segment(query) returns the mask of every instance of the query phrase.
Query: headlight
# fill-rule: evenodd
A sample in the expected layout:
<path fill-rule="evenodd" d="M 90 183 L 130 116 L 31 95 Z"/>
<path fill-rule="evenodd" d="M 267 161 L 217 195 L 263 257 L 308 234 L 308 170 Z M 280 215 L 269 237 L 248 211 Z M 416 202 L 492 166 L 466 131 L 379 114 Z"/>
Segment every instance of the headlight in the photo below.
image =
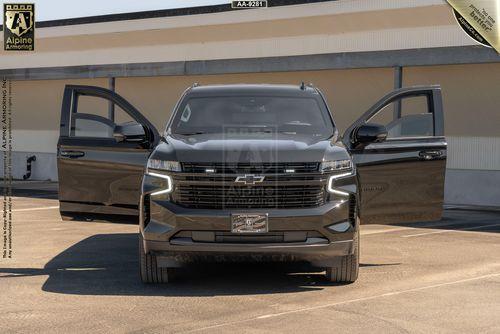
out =
<path fill-rule="evenodd" d="M 330 176 L 327 186 L 327 191 L 331 193 L 343 196 L 349 196 L 349 193 L 335 188 L 334 186 L 334 182 L 338 179 L 343 178 L 350 176 L 354 175 L 353 174 L 352 172 L 346 172 L 348 173 L 343 173 Z"/>
<path fill-rule="evenodd" d="M 159 190 L 156 190 L 149 195 L 154 196 L 163 194 L 167 194 L 171 192 L 172 192 L 173 188 L 172 178 L 168 175 L 151 172 L 147 172 L 146 177 L 154 179 L 148 179 L 151 181 L 147 182 Z"/>
<path fill-rule="evenodd" d="M 335 188 L 335 181 L 344 178 L 349 177 L 355 174 L 355 171 L 351 160 L 346 159 L 344 160 L 326 161 L 322 162 L 321 167 L 321 171 L 326 172 L 338 172 L 338 173 L 330 176 L 328 180 L 327 191 L 334 194 L 342 196 L 349 196 L 348 192 Z"/>
<path fill-rule="evenodd" d="M 181 166 L 179 162 L 175 161 L 168 161 L 156 159 L 149 159 L 147 163 L 147 166 L 148 170 L 151 169 L 162 170 L 167 171 L 180 172 L 181 170 Z"/>
<path fill-rule="evenodd" d="M 149 159 L 147 163 L 147 170 L 146 175 L 148 182 L 154 191 L 149 194 L 153 196 L 171 193 L 173 190 L 173 182 L 171 176 L 164 174 L 163 172 L 181 172 L 181 166 L 179 162 L 175 161 L 169 161 L 157 159 Z"/>
<path fill-rule="evenodd" d="M 353 165 L 351 160 L 347 159 L 343 160 L 325 161 L 324 160 L 321 164 L 321 171 L 325 172 L 336 171 L 346 171 L 351 170 L 353 169 Z"/>

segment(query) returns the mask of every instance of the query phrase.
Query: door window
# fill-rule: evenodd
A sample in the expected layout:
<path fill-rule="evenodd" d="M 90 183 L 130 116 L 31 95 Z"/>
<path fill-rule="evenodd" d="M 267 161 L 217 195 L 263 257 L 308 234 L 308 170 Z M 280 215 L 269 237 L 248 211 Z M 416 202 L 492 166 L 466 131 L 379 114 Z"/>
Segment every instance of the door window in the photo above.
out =
<path fill-rule="evenodd" d="M 71 114 L 71 127 L 70 136 L 75 137 L 106 138 L 112 139 L 115 127 L 118 125 L 129 122 L 134 120 L 130 116 L 117 105 L 110 101 L 100 97 L 80 95 L 76 97 L 77 99 L 77 108 L 73 107 Z"/>
<path fill-rule="evenodd" d="M 115 123 L 108 119 L 100 116 L 89 114 L 82 113 L 78 113 L 73 116 L 74 124 L 73 130 L 70 136 L 81 137 L 106 138 L 113 138 L 113 134 L 115 126 Z"/>
<path fill-rule="evenodd" d="M 420 96 L 413 96 L 400 99 L 388 104 L 381 109 L 366 122 L 370 122 L 385 125 L 388 132 L 387 138 L 429 137 L 434 135 L 434 126 L 433 115 L 430 111 L 428 97 L 424 95 Z"/>

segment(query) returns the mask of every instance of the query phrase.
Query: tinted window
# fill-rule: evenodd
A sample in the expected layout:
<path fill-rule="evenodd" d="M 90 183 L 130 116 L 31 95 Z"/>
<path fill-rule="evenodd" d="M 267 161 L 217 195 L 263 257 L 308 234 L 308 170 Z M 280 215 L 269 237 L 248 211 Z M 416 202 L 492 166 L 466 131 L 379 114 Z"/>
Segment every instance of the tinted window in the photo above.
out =
<path fill-rule="evenodd" d="M 413 96 L 396 100 L 382 108 L 380 111 L 368 120 L 370 122 L 381 124 L 386 126 L 388 133 L 387 138 L 423 137 L 433 136 L 434 132 L 433 114 L 429 110 L 429 104 L 426 96 Z"/>
<path fill-rule="evenodd" d="M 83 119 L 75 117 L 74 122 L 74 133 L 72 130 L 72 135 L 79 137 L 109 138 L 113 138 L 113 134 L 114 126 L 104 122 L 98 119 Z"/>
<path fill-rule="evenodd" d="M 241 96 L 231 97 L 209 97 L 189 98 L 182 103 L 175 116 L 171 125 L 171 132 L 178 134 L 209 133 L 223 133 L 228 128 L 249 128 L 269 132 L 281 132 L 291 134 L 308 134 L 320 136 L 331 136 L 334 131 L 331 119 L 324 104 L 314 98 L 296 97 Z"/>
<path fill-rule="evenodd" d="M 113 105 L 114 113 L 110 116 L 110 101 L 107 99 L 99 97 L 83 95 L 79 95 L 77 102 L 78 102 L 76 110 L 72 110 L 71 115 L 71 120 L 72 124 L 70 136 L 80 137 L 103 138 L 112 139 L 114 130 L 116 125 L 124 124 L 133 121 L 131 117 L 122 109 L 116 104 Z"/>

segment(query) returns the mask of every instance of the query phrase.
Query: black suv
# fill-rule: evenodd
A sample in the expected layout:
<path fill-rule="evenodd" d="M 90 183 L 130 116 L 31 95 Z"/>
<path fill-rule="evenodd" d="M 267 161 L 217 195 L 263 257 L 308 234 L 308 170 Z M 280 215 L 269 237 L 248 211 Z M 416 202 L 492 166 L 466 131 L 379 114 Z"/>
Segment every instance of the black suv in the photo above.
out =
<path fill-rule="evenodd" d="M 365 113 L 340 136 L 325 99 L 318 89 L 309 85 L 242 85 L 191 86 L 182 94 L 162 135 L 140 112 L 118 94 L 103 88 L 87 86 L 66 86 L 63 100 L 58 155 L 60 213 L 64 218 L 81 217 L 98 219 L 102 215 L 138 216 L 140 228 L 139 249 L 142 281 L 147 282 L 168 283 L 172 270 L 183 263 L 209 259 L 221 260 L 232 259 L 307 261 L 325 268 L 328 280 L 339 282 L 353 282 L 357 279 L 359 263 L 359 223 L 395 223 L 440 219 L 442 210 L 446 155 L 441 94 L 439 86 L 403 88 L 386 95 Z"/>

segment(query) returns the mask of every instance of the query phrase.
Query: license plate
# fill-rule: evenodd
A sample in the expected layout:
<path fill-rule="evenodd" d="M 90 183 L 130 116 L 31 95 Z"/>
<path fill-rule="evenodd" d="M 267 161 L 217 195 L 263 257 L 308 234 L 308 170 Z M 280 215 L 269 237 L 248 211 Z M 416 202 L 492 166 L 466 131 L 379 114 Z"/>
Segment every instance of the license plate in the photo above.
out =
<path fill-rule="evenodd" d="M 232 233 L 264 233 L 268 232 L 268 214 L 231 214 L 231 229 Z"/>

